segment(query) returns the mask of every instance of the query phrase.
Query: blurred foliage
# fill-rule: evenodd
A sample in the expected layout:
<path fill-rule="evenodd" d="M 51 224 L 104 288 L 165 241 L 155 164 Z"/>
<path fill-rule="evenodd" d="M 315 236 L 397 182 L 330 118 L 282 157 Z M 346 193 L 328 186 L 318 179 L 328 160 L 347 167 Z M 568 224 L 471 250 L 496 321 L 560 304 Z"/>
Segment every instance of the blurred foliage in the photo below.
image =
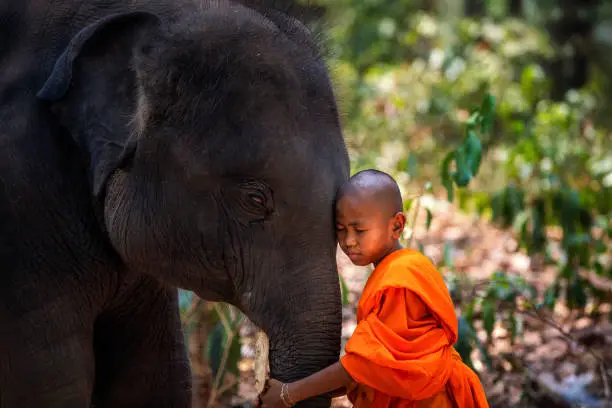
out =
<path fill-rule="evenodd" d="M 190 351 L 189 355 L 194 372 L 204 386 L 198 392 L 199 405 L 210 407 L 218 406 L 219 401 L 232 395 L 237 391 L 240 374 L 238 366 L 241 358 L 241 346 L 240 329 L 245 317 L 242 313 L 230 305 L 222 303 L 206 302 L 199 298 L 189 291 L 179 290 L 179 304 L 185 339 Z"/>
<path fill-rule="evenodd" d="M 532 2 L 524 1 L 521 16 L 509 16 L 506 2 L 490 1 L 483 15 L 464 17 L 460 9 L 442 9 L 416 1 L 346 0 L 325 3 L 332 9 L 328 39 L 335 87 L 342 107 L 345 131 L 351 154 L 353 171 L 374 167 L 394 174 L 406 195 L 425 188 L 439 198 L 454 201 L 463 210 L 515 232 L 520 249 L 530 256 L 534 265 L 555 265 L 559 277 L 541 294 L 521 278 L 499 271 L 483 286 L 461 301 L 460 342 L 457 346 L 469 364 L 472 347 L 478 347 L 487 362 L 487 348 L 474 335 L 475 323 L 481 324 L 490 337 L 496 324 L 507 329 L 515 336 L 521 335 L 521 314 L 541 314 L 560 303 L 583 314 L 594 310 L 610 296 L 591 282 L 585 274 L 590 271 L 605 279 L 612 279 L 611 245 L 612 233 L 612 139 L 608 134 L 610 97 L 603 56 L 609 54 L 612 36 L 604 13 L 585 27 L 583 15 L 593 17 L 595 2 L 581 4 L 556 1 L 538 2 L 539 11 Z M 581 35 L 591 28 L 601 48 L 590 47 L 589 73 L 576 80 L 577 70 L 552 75 L 550 70 L 569 58 L 568 48 L 580 46 L 568 43 L 571 30 Z M 470 133 L 472 114 L 491 93 L 498 103 L 488 131 L 478 135 Z M 470 160 L 468 151 L 482 152 L 482 159 Z M 409 198 L 406 208 L 411 207 L 415 199 Z"/>

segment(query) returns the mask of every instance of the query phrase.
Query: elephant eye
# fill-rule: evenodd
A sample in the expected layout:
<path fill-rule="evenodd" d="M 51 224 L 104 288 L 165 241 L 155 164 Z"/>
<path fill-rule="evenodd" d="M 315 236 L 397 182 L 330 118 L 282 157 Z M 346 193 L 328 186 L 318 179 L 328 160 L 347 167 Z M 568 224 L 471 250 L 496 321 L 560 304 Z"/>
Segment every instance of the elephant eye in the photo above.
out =
<path fill-rule="evenodd" d="M 265 205 L 265 198 L 263 194 L 259 192 L 252 192 L 250 193 L 249 194 L 249 198 L 255 202 L 261 205 Z"/>
<path fill-rule="evenodd" d="M 249 181 L 241 183 L 240 188 L 242 193 L 241 207 L 247 212 L 249 217 L 266 217 L 272 213 L 274 208 L 273 197 L 271 189 L 266 184 L 259 181 Z"/>

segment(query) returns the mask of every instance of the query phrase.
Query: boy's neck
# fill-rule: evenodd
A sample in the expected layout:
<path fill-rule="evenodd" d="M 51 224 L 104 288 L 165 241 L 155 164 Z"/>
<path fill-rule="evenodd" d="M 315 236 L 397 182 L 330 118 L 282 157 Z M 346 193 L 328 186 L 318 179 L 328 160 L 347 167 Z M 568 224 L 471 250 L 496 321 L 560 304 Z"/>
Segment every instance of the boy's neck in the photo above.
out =
<path fill-rule="evenodd" d="M 383 257 L 382 257 L 377 261 L 373 263 L 374 267 L 376 267 L 388 256 L 394 252 L 400 250 L 404 248 L 399 241 L 400 240 L 395 240 L 394 243 L 384 255 Z"/>

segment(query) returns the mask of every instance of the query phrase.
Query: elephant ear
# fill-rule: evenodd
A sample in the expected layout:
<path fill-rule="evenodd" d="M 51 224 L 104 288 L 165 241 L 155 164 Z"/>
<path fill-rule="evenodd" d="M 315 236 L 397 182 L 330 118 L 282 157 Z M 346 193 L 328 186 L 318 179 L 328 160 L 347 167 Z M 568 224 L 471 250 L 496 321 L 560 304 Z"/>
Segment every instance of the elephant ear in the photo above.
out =
<path fill-rule="evenodd" d="M 67 129 L 78 144 L 87 154 L 92 192 L 96 198 L 100 195 L 113 171 L 126 165 L 136 150 L 137 145 L 135 124 L 137 119 L 140 100 L 138 80 L 133 65 L 134 54 L 146 48 L 147 41 L 159 28 L 161 21 L 155 14 L 142 11 L 134 11 L 107 16 L 87 26 L 77 33 L 57 60 L 53 70 L 37 94 L 38 98 L 50 104 L 51 110 L 57 117 L 61 125 Z"/>

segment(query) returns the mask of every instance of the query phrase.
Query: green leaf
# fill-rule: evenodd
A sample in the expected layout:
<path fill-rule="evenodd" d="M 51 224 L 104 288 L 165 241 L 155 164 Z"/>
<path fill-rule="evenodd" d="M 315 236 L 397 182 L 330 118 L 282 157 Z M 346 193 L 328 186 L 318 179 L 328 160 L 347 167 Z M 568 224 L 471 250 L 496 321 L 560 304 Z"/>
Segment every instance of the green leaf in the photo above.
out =
<path fill-rule="evenodd" d="M 426 229 L 429 230 L 431 225 L 432 219 L 433 217 L 431 211 L 428 209 L 426 209 L 427 216 L 426 225 Z"/>
<path fill-rule="evenodd" d="M 448 197 L 448 201 L 452 203 L 454 199 L 454 188 L 452 178 L 450 171 L 450 166 L 451 162 L 455 159 L 455 151 L 450 151 L 445 157 L 442 162 L 441 169 L 441 173 L 442 183 L 447 192 Z"/>
<path fill-rule="evenodd" d="M 587 300 L 587 295 L 585 289 L 584 281 L 579 276 L 575 276 L 571 279 L 567 288 L 567 301 L 569 309 L 583 308 L 586 306 Z"/>
<path fill-rule="evenodd" d="M 496 299 L 506 302 L 514 301 L 516 298 L 516 291 L 514 287 L 507 281 L 503 281 L 496 284 L 495 287 L 496 291 L 495 292 Z"/>
<path fill-rule="evenodd" d="M 526 211 L 520 211 L 522 212 L 518 213 L 514 220 L 512 224 L 512 227 L 515 233 L 524 234 L 526 233 L 526 229 L 527 221 L 528 221 L 530 217 L 528 212 Z M 524 237 L 520 238 L 524 240 Z"/>
<path fill-rule="evenodd" d="M 451 268 L 453 267 L 453 261 L 452 252 L 453 246 L 451 242 L 445 242 L 443 250 L 443 259 L 442 261 L 444 266 Z"/>
<path fill-rule="evenodd" d="M 475 176 L 478 172 L 480 167 L 482 156 L 482 148 L 481 143 L 474 131 L 468 130 L 467 138 L 464 143 L 467 159 L 467 163 L 470 169 L 471 176 Z"/>
<path fill-rule="evenodd" d="M 482 311 L 483 325 L 486 332 L 490 340 L 494 328 L 495 320 L 495 306 L 493 301 L 489 299 L 484 299 L 482 306 Z"/>
<path fill-rule="evenodd" d="M 489 370 L 493 370 L 493 366 L 492 359 L 487 349 L 484 345 L 478 338 L 475 334 L 474 336 L 474 341 L 483 359 L 483 361 Z"/>
<path fill-rule="evenodd" d="M 404 200 L 403 205 L 404 212 L 408 213 L 411 208 L 414 201 L 414 199 L 406 199 L 408 200 Z"/>
<path fill-rule="evenodd" d="M 349 305 L 349 300 L 348 298 L 349 290 L 344 279 L 341 274 L 338 274 L 341 287 L 342 299 L 342 305 L 345 306 Z"/>
<path fill-rule="evenodd" d="M 189 308 L 191 305 L 193 301 L 193 292 L 181 289 L 179 289 L 178 292 L 179 304 L 179 308 L 181 312 L 181 313 L 185 313 Z"/>
<path fill-rule="evenodd" d="M 466 320 L 470 325 L 473 324 L 473 315 L 475 307 L 475 302 L 473 301 L 469 303 L 468 304 L 464 311 L 465 318 Z"/>
<path fill-rule="evenodd" d="M 481 133 L 487 133 L 491 127 L 494 119 L 495 107 L 496 104 L 495 99 L 492 94 L 487 94 L 482 103 L 480 111 L 481 117 Z"/>
<path fill-rule="evenodd" d="M 595 260 L 594 267 L 595 271 L 597 275 L 601 276 L 605 276 L 605 271 L 603 266 L 600 262 L 596 261 Z"/>
<path fill-rule="evenodd" d="M 508 319 L 510 335 L 511 344 L 513 345 L 515 344 L 515 340 L 517 336 L 518 330 L 518 326 L 514 310 L 511 310 Z"/>
<path fill-rule="evenodd" d="M 553 309 L 555 305 L 559 295 L 560 289 L 560 284 L 558 280 L 554 282 L 545 290 L 543 306 L 551 310 Z"/>
<path fill-rule="evenodd" d="M 472 174 L 470 166 L 468 162 L 467 155 L 464 146 L 461 146 L 455 150 L 455 161 L 457 169 L 453 176 L 455 182 L 459 187 L 463 187 L 467 186 L 472 178 Z"/>
<path fill-rule="evenodd" d="M 417 163 L 417 159 L 416 155 L 412 152 L 411 152 L 408 157 L 406 165 L 408 174 L 409 174 L 411 178 L 412 178 L 416 177 L 418 173 L 417 170 L 418 170 Z"/>
<path fill-rule="evenodd" d="M 473 369 L 473 364 L 471 358 L 471 353 L 473 349 L 474 335 L 473 330 L 470 325 L 467 321 L 463 316 L 458 316 L 458 336 L 457 341 L 454 346 L 456 351 L 460 354 L 461 358 L 466 365 Z"/>
<path fill-rule="evenodd" d="M 477 111 L 472 113 L 466 122 L 466 127 L 468 131 L 475 130 L 478 122 L 481 120 L 480 112 Z"/>
<path fill-rule="evenodd" d="M 241 357 L 241 351 L 240 336 L 234 335 L 230 345 L 229 343 L 229 333 L 226 333 L 225 329 L 222 323 L 220 321 L 208 338 L 208 359 L 213 376 L 217 376 L 217 374 L 221 368 L 221 360 L 226 348 L 230 347 L 229 353 L 221 374 L 221 384 L 226 373 L 230 373 L 238 375 L 238 363 Z"/>

